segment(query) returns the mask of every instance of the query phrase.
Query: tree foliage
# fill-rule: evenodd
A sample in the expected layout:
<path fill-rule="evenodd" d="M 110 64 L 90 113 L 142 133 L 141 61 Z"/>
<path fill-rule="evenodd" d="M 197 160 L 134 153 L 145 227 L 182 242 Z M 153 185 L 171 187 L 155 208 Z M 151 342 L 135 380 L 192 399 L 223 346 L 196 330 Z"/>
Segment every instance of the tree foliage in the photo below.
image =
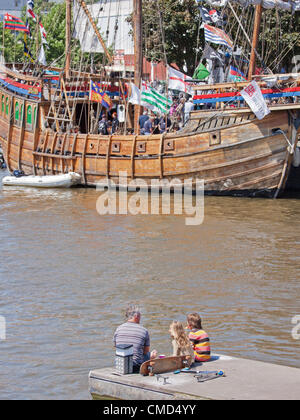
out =
<path fill-rule="evenodd" d="M 199 25 L 199 11 L 195 0 L 143 0 L 143 21 L 144 43 L 144 53 L 147 58 L 156 61 L 164 60 L 164 48 L 169 63 L 176 63 L 178 67 L 182 70 L 186 68 L 188 73 L 192 74 L 195 68 L 195 61 L 197 50 L 197 45 Z"/>
<path fill-rule="evenodd" d="M 198 5 L 195 0 L 143 0 L 143 28 L 144 40 L 143 49 L 145 57 L 153 62 L 164 61 L 166 55 L 167 63 L 176 63 L 180 70 L 185 71 L 190 75 L 194 74 L 195 67 L 204 47 L 204 33 L 200 26 L 201 22 Z M 287 71 L 291 66 L 292 57 L 300 54 L 300 13 L 293 14 L 275 9 L 264 11 L 261 30 L 259 51 L 263 51 L 263 55 L 267 65 L 273 64 L 273 70 L 278 71 L 283 65 Z M 40 19 L 47 33 L 49 48 L 45 48 L 46 59 L 48 64 L 54 63 L 55 66 L 63 66 L 65 59 L 65 3 L 46 2 L 42 0 L 36 0 L 34 12 Z M 24 62 L 23 34 L 5 30 L 5 58 L 7 62 Z M 28 39 L 28 47 L 34 59 L 38 56 L 41 41 L 39 29 L 32 19 L 28 17 L 33 38 Z M 72 63 L 75 67 L 82 58 L 78 41 L 74 40 L 72 45 Z M 94 62 L 103 63 L 103 54 L 94 55 Z M 26 22 L 26 11 L 24 7 L 22 18 Z M 85 64 L 89 62 L 89 55 L 84 55 Z M 229 16 L 230 23 L 233 16 Z"/>
<path fill-rule="evenodd" d="M 262 20 L 260 39 L 260 46 L 259 50 L 262 51 L 267 64 L 273 71 L 280 71 L 281 67 L 284 67 L 286 71 L 291 70 L 292 62 L 292 58 L 300 54 L 300 13 L 290 14 L 292 13 L 276 10 L 265 11 Z"/>
<path fill-rule="evenodd" d="M 48 63 L 57 59 L 63 55 L 65 51 L 65 3 L 56 4 L 58 3 L 45 2 L 41 0 L 36 0 L 35 5 L 34 12 L 36 16 L 40 21 L 44 27 L 47 34 L 47 40 L 49 47 L 44 49 Z M 8 62 L 24 62 L 24 47 L 23 43 L 24 37 L 24 33 L 13 32 L 9 30 L 4 30 L 5 60 Z M 39 25 L 30 17 L 28 18 L 30 27 L 31 37 L 27 36 L 27 46 L 34 59 L 38 57 L 41 40 Z M 24 8 L 22 12 L 22 19 L 25 24 L 26 21 L 26 9 Z M 63 58 L 58 60 L 58 64 L 62 65 Z"/>

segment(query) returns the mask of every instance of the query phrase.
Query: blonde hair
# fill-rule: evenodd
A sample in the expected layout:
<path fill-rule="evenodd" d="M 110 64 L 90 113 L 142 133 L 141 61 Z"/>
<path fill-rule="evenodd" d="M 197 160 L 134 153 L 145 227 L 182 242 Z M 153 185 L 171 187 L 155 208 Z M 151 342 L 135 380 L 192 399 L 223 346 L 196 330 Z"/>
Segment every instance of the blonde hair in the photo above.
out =
<path fill-rule="evenodd" d="M 186 334 L 183 324 L 181 322 L 173 321 L 170 326 L 169 330 L 172 337 L 182 349 L 189 349 L 191 345 L 191 343 L 189 339 Z"/>

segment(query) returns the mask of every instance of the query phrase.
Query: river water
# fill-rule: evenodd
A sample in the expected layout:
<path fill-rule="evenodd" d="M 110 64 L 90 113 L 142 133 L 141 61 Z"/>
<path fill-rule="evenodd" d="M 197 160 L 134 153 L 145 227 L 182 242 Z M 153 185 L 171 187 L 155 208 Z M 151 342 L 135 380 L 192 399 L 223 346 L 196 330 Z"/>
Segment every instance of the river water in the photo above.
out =
<path fill-rule="evenodd" d="M 300 367 L 300 343 L 292 334 L 292 319 L 300 313 L 300 199 L 267 200 L 263 199 L 205 197 L 205 222 L 199 226 L 186 226 L 184 216 L 165 215 L 149 216 L 100 216 L 95 209 L 99 193 L 93 189 L 52 190 L 14 189 L 10 187 L 0 190 L 0 316 L 6 319 L 6 339 L 0 342 L 0 399 L 88 399 L 88 374 L 91 369 L 110 366 L 113 362 L 112 336 L 115 329 L 123 320 L 123 313 L 128 303 L 139 303 L 143 313 L 142 324 L 149 329 L 152 347 L 165 354 L 172 352 L 168 329 L 172 320 L 184 321 L 187 313 L 196 311 L 201 313 L 204 327 L 211 337 L 213 352 Z M 0 179 L 6 172 L 0 171 Z"/>

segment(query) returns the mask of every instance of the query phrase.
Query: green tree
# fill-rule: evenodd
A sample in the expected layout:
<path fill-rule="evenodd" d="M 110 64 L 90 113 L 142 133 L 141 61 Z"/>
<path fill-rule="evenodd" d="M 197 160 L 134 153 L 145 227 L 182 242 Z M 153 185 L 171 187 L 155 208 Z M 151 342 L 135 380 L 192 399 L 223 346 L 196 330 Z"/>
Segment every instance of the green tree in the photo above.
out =
<path fill-rule="evenodd" d="M 199 28 L 199 10 L 195 0 L 143 0 L 143 21 L 144 43 L 144 55 L 149 59 L 155 61 L 160 61 L 164 59 L 164 49 L 166 53 L 168 63 L 176 63 L 178 67 L 182 70 L 187 66 L 187 72 L 192 75 L 195 69 Z M 203 31 L 200 32 L 201 40 L 203 44 Z M 163 38 L 164 40 L 164 48 L 163 46 Z"/>
<path fill-rule="evenodd" d="M 165 49 L 168 62 L 177 64 L 182 71 L 186 65 L 188 74 L 192 75 L 195 69 L 196 57 L 201 58 L 201 50 L 204 46 L 204 31 L 198 27 L 200 19 L 198 6 L 195 0 L 143 0 L 143 24 L 144 42 L 143 51 L 146 58 L 152 61 L 160 61 L 164 59 L 162 43 L 163 36 L 159 22 L 160 16 L 164 31 Z M 300 12 L 294 14 L 280 10 L 264 10 L 260 36 L 260 45 L 258 49 L 263 55 L 266 65 L 277 71 L 283 66 L 287 69 L 291 67 L 292 56 L 300 54 Z M 230 9 L 226 8 L 225 12 L 229 23 L 226 27 L 226 31 L 234 40 L 239 27 Z M 234 5 L 239 16 L 245 16 L 245 10 L 238 6 Z M 245 28 L 251 27 L 248 22 L 244 22 Z M 261 62 L 256 64 L 261 67 Z M 246 42 L 246 48 L 250 49 Z"/>
<path fill-rule="evenodd" d="M 284 11 L 275 9 L 275 10 L 264 11 L 261 28 L 260 39 L 260 51 L 263 51 L 264 57 L 268 66 L 270 66 L 273 71 L 278 72 L 282 66 L 288 71 L 291 67 L 292 57 L 300 54 L 300 39 L 299 35 L 300 31 L 300 12 L 292 14 Z"/>
<path fill-rule="evenodd" d="M 36 16 L 40 21 L 46 30 L 49 48 L 44 49 L 48 63 L 58 58 L 64 54 L 65 48 L 65 5 L 51 2 L 47 2 L 40 0 L 36 0 L 35 5 L 34 12 Z M 5 58 L 6 62 L 15 62 L 20 63 L 25 61 L 24 54 L 24 46 L 23 42 L 24 38 L 24 34 L 7 30 L 4 31 Z M 40 30 L 37 22 L 36 22 L 30 17 L 28 17 L 31 35 L 31 37 L 27 36 L 27 46 L 34 59 L 38 57 L 41 41 Z M 26 8 L 24 8 L 22 12 L 22 19 L 25 24 L 26 21 Z M 58 64 L 62 64 L 62 59 L 60 59 Z"/>

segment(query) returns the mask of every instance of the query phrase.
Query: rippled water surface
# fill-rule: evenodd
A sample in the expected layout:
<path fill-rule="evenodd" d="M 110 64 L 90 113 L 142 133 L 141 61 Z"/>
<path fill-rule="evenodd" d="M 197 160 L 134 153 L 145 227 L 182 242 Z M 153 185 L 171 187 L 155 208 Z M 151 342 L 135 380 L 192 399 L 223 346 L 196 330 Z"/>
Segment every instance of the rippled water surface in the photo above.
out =
<path fill-rule="evenodd" d="M 98 216 L 95 204 L 100 193 L 93 189 L 45 190 L 3 188 L 0 192 L 0 315 L 6 318 L 7 329 L 6 340 L 0 342 L 0 398 L 29 399 L 53 399 L 57 398 L 88 399 L 88 370 L 113 365 L 112 335 L 115 329 L 123 320 L 124 309 L 129 302 L 138 302 L 143 310 L 143 323 L 150 331 L 152 346 L 162 353 L 172 352 L 167 328 L 173 319 L 184 321 L 187 312 L 198 311 L 202 314 L 204 326 L 211 337 L 214 352 L 300 367 L 300 342 L 292 338 L 292 318 L 300 312 L 300 199 L 271 200 L 261 199 L 205 197 L 205 220 L 202 226 L 186 227 L 184 216 Z"/>

